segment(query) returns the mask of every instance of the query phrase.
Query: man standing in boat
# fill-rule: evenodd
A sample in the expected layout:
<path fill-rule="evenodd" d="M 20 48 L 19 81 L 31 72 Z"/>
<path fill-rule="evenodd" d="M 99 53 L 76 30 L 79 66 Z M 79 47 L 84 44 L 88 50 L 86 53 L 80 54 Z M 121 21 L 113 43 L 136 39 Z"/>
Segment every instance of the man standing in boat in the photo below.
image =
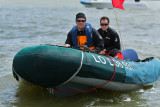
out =
<path fill-rule="evenodd" d="M 104 44 L 104 51 L 100 51 L 102 52 L 99 54 L 104 54 L 109 55 L 115 57 L 116 54 L 117 58 L 119 57 L 119 59 L 123 59 L 123 55 L 122 57 L 121 53 L 120 49 L 121 51 L 121 46 L 119 37 L 118 33 L 111 28 L 109 27 L 110 21 L 108 17 L 103 16 L 102 18 L 101 16 L 100 23 L 101 28 L 98 29 L 99 34 L 102 36 Z M 118 55 L 120 56 L 117 56 Z"/>
<path fill-rule="evenodd" d="M 79 13 L 76 15 L 76 19 L 75 21 L 77 25 L 73 27 L 69 33 L 68 32 L 67 38 L 65 42 L 65 47 L 77 47 L 79 45 L 86 46 L 95 53 L 98 53 L 103 50 L 103 42 L 102 38 L 96 29 L 95 29 L 90 25 L 92 24 L 86 23 L 86 18 L 85 14 L 81 13 Z M 84 49 L 82 46 L 81 49 Z"/>

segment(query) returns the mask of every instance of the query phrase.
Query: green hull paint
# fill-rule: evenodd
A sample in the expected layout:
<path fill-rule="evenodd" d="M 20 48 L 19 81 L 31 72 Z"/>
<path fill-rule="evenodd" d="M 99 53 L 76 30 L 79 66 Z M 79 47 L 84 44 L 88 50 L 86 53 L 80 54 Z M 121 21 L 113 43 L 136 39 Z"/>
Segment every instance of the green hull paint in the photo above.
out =
<path fill-rule="evenodd" d="M 58 86 L 67 82 L 71 80 L 74 76 L 99 79 L 108 81 L 109 80 L 110 80 L 113 75 L 115 71 L 114 66 L 115 64 L 116 70 L 116 72 L 114 77 L 112 81 L 114 81 L 124 83 L 136 84 L 136 83 L 140 85 L 146 85 L 154 83 L 159 77 L 160 75 L 160 64 L 159 60 L 155 59 L 150 61 L 142 62 L 134 62 L 122 60 L 111 57 L 111 59 L 107 56 L 100 55 L 92 53 L 85 52 L 78 50 L 70 48 L 54 46 L 46 45 L 42 45 L 38 46 L 28 47 L 21 50 L 15 55 L 13 62 L 13 70 L 14 72 L 25 80 L 34 84 L 36 84 L 45 87 L 53 87 Z M 149 72 L 146 66 L 149 66 L 149 68 L 153 68 L 152 71 L 152 76 L 147 72 Z M 112 59 L 115 63 L 113 65 Z M 146 81 L 146 80 L 150 80 L 151 81 Z M 151 78 L 148 77 L 153 77 Z"/>
<path fill-rule="evenodd" d="M 119 61 L 120 62 L 121 60 L 116 59 L 112 57 L 112 60 L 108 57 L 107 56 L 97 55 L 99 54 L 89 53 L 85 52 L 84 55 L 84 59 L 83 63 L 82 68 L 78 74 L 78 76 L 84 77 L 95 78 L 99 79 L 110 80 L 113 75 L 115 71 L 114 69 L 114 65 L 112 61 L 113 59 L 115 63 L 115 61 Z M 113 80 L 115 81 L 124 82 L 125 80 L 125 69 L 120 67 L 117 67 L 116 65 L 116 73 Z"/>
<path fill-rule="evenodd" d="M 68 49 L 69 48 L 57 47 L 45 45 L 43 46 L 28 47 L 23 49 L 19 52 L 18 52 L 14 58 L 13 63 L 13 67 L 15 72 L 21 77 L 25 80 L 38 85 L 46 87 L 56 86 L 61 84 L 73 75 L 77 69 L 80 65 L 81 57 L 81 51 L 76 50 L 72 50 L 72 55 Z"/>

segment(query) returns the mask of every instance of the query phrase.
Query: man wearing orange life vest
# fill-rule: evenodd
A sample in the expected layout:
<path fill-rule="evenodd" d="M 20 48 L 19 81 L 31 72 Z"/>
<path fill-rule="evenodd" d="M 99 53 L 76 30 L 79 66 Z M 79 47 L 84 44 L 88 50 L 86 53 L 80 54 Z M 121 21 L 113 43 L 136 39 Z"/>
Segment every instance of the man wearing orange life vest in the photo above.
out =
<path fill-rule="evenodd" d="M 77 25 L 73 27 L 71 31 L 68 33 L 67 38 L 65 42 L 65 47 L 75 47 L 79 45 L 81 45 L 86 46 L 92 50 L 92 52 L 97 53 L 98 53 L 103 50 L 103 41 L 101 36 L 100 35 L 97 30 L 92 27 L 91 24 L 87 23 L 86 22 L 86 18 L 84 14 L 83 13 L 79 13 L 76 15 L 76 19 L 75 21 Z"/>

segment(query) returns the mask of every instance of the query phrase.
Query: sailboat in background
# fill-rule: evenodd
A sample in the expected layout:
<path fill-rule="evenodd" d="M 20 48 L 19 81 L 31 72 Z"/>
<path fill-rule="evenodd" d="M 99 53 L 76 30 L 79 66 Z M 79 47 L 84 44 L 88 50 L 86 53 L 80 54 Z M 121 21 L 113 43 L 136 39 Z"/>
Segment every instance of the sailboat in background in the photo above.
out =
<path fill-rule="evenodd" d="M 113 8 L 112 4 L 112 0 L 80 0 L 80 3 L 87 7 L 94 7 L 98 9 L 109 8 L 107 9 L 112 9 Z M 147 9 L 148 7 L 146 2 L 145 1 L 135 0 L 125 0 L 123 5 L 125 9 Z"/>

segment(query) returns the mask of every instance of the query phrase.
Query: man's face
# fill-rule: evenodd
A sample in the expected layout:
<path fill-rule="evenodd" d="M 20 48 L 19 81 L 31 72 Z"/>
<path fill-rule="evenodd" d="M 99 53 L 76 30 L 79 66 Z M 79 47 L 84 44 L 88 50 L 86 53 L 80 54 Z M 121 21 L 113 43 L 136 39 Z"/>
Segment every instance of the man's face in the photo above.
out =
<path fill-rule="evenodd" d="M 85 28 L 86 20 L 83 18 L 78 18 L 76 21 L 77 27 L 79 31 L 80 29 L 80 31 L 84 29 Z"/>
<path fill-rule="evenodd" d="M 106 31 L 109 25 L 108 20 L 106 18 L 105 20 L 101 20 L 100 25 L 103 31 Z"/>

